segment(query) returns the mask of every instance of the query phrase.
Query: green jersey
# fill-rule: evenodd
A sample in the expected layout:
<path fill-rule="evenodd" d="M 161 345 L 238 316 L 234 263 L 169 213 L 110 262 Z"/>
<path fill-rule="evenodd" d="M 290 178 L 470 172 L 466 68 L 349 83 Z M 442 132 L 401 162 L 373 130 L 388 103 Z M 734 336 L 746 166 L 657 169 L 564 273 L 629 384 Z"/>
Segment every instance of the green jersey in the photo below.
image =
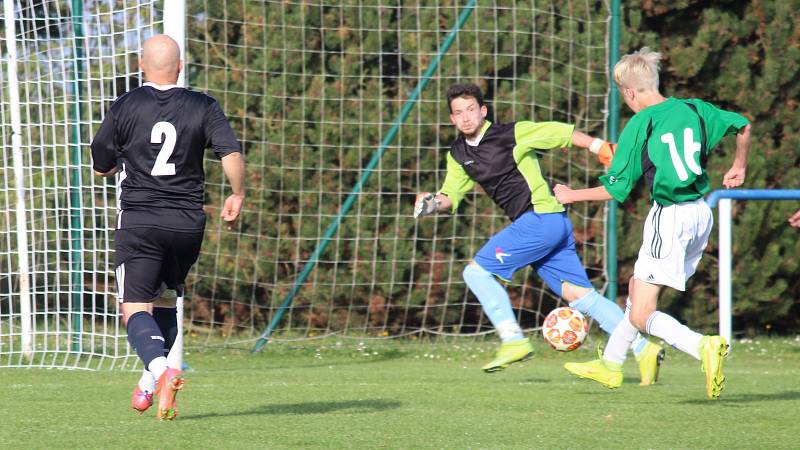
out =
<path fill-rule="evenodd" d="M 633 116 L 626 125 L 619 139 L 618 146 L 608 173 L 599 179 L 608 192 L 619 202 L 624 202 L 642 176 L 651 187 L 651 197 L 657 203 L 665 206 L 699 199 L 710 190 L 706 166 L 707 159 L 711 151 L 725 135 L 736 133 L 748 124 L 748 120 L 739 114 L 722 110 L 701 100 L 669 98 L 662 102 L 644 109 Z"/>

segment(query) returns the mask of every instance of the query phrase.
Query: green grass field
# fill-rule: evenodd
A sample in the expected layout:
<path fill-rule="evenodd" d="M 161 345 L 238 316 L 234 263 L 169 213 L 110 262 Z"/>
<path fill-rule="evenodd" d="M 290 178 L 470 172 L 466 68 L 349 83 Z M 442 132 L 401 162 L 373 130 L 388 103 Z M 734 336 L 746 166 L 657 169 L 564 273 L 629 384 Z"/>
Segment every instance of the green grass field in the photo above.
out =
<path fill-rule="evenodd" d="M 478 369 L 493 353 L 495 340 L 456 339 L 431 342 L 338 340 L 308 341 L 298 345 L 270 344 L 262 354 L 252 355 L 245 350 L 192 351 L 186 358 L 194 370 L 188 373 L 186 388 L 179 396 L 181 416 L 174 422 L 156 422 L 153 409 L 140 417 L 128 409 L 130 392 L 139 376 L 135 373 L 13 369 L 0 369 L 2 392 L 0 448 L 453 448 L 798 448 L 800 423 L 800 339 L 753 340 L 735 345 L 727 366 L 728 385 L 718 401 L 706 401 L 699 363 L 674 350 L 668 352 L 659 385 L 643 388 L 638 386 L 638 373 L 632 359 L 626 366 L 627 378 L 622 388 L 611 392 L 588 381 L 574 379 L 562 369 L 563 362 L 593 358 L 591 347 L 562 355 L 539 344 L 535 358 L 496 374 L 484 374 Z"/>

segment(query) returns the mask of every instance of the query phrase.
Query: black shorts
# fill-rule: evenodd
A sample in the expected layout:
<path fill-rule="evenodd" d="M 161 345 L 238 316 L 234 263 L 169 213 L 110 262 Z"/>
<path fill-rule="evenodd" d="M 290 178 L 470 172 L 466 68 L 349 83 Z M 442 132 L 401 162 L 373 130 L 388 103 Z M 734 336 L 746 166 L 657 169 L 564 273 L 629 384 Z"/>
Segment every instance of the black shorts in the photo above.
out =
<path fill-rule="evenodd" d="M 198 258 L 203 238 L 203 231 L 190 232 L 170 231 L 154 228 L 127 228 L 116 230 L 115 243 L 115 255 L 116 277 L 119 301 L 133 303 L 148 303 L 157 300 L 162 294 L 164 287 L 182 291 L 185 279 L 191 267 Z"/>

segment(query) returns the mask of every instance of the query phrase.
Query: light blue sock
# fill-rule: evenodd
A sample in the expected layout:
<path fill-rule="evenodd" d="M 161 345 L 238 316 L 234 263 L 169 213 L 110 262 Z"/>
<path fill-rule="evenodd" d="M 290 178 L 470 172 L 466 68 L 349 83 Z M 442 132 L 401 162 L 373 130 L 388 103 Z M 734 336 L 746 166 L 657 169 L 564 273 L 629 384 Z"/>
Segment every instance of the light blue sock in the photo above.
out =
<path fill-rule="evenodd" d="M 592 289 L 589 293 L 579 299 L 568 304 L 582 313 L 591 317 L 598 322 L 600 328 L 608 334 L 612 333 L 619 322 L 623 319 L 624 313 L 620 307 L 606 298 L 599 294 L 596 290 Z"/>
<path fill-rule="evenodd" d="M 646 338 L 643 337 L 640 332 L 637 336 L 637 337 L 632 344 L 632 349 L 635 355 L 638 356 L 644 349 L 648 342 Z"/>
<path fill-rule="evenodd" d="M 507 291 L 503 287 L 492 274 L 476 264 L 470 264 L 463 270 L 463 278 L 470 289 L 478 299 L 490 321 L 494 326 L 503 342 L 510 342 L 524 339 L 524 335 L 516 320 Z"/>

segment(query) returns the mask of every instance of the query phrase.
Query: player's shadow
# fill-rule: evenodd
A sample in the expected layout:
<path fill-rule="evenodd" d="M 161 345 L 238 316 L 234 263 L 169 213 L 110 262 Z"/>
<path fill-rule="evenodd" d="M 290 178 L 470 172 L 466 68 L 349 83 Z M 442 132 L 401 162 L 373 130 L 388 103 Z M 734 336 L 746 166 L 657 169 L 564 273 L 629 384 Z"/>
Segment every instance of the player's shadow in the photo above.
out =
<path fill-rule="evenodd" d="M 698 404 L 702 405 L 721 404 L 735 405 L 736 404 L 758 402 L 800 400 L 800 391 L 785 391 L 781 392 L 758 394 L 733 394 L 727 395 L 723 392 L 722 396 L 717 400 L 697 399 L 686 400 L 680 403 L 687 404 Z"/>
<path fill-rule="evenodd" d="M 403 358 L 409 356 L 400 351 L 394 350 L 389 350 L 368 357 L 360 356 L 347 358 L 341 355 L 327 356 L 323 359 L 315 360 L 303 363 L 292 363 L 292 367 L 296 369 L 317 368 L 331 366 L 339 367 L 346 366 L 358 366 L 390 361 Z M 252 364 L 247 367 L 236 367 L 240 371 L 256 371 L 261 372 L 275 370 L 285 370 L 285 366 L 270 364 L 266 366 L 268 359 L 259 359 L 255 356 Z M 195 369 L 204 373 L 221 373 L 230 370 L 225 368 L 208 368 L 199 366 Z M 299 353 L 295 355 L 287 354 L 293 357 L 311 359 L 310 353 Z M 268 358 L 273 355 L 263 353 Z"/>
<path fill-rule="evenodd" d="M 514 382 L 516 383 L 521 384 L 543 384 L 552 383 L 552 380 L 544 378 L 536 378 L 530 377 L 532 378 L 528 378 L 518 381 Z"/>
<path fill-rule="evenodd" d="M 402 406 L 401 402 L 378 399 L 370 399 L 368 400 L 333 401 L 325 402 L 312 402 L 264 405 L 244 411 L 218 412 L 205 414 L 181 416 L 180 421 L 218 417 L 252 416 L 263 415 L 294 415 L 325 414 L 337 411 L 346 410 L 351 413 L 366 413 L 396 409 Z"/>
<path fill-rule="evenodd" d="M 323 359 L 308 363 L 293 364 L 293 367 L 300 368 L 309 368 L 325 366 L 351 366 L 372 364 L 382 362 L 390 361 L 403 358 L 405 356 L 402 352 L 395 350 L 382 351 L 378 355 L 353 357 L 349 360 L 347 360 L 342 357 L 336 357 Z"/>

